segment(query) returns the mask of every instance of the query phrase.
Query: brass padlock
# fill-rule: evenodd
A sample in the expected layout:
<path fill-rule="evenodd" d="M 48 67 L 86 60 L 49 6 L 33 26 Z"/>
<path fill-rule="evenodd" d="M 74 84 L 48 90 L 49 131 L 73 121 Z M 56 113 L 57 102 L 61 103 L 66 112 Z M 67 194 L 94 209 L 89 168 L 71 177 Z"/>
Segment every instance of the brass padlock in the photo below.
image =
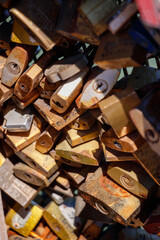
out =
<path fill-rule="evenodd" d="M 21 159 L 28 165 L 32 168 L 33 168 L 42 174 L 47 177 L 51 177 L 52 174 L 55 173 L 58 168 L 61 164 L 60 162 L 56 162 L 49 154 L 43 154 L 36 150 L 35 148 L 36 142 L 34 142 L 28 146 L 24 148 L 20 151 L 15 152 L 17 156 Z"/>
<path fill-rule="evenodd" d="M 98 168 L 88 179 L 88 180 L 79 187 L 79 191 L 80 195 L 84 198 L 85 201 L 98 210 L 102 213 L 113 219 L 113 220 L 125 225 L 126 225 L 139 213 L 141 206 L 142 200 L 141 200 L 120 187 L 108 178 L 106 176 L 106 169 L 104 165 L 103 168 Z"/>
<path fill-rule="evenodd" d="M 113 129 L 115 133 L 118 137 L 119 138 L 124 136 L 135 130 L 135 127 L 131 120 L 129 116 L 129 111 L 138 105 L 139 105 L 140 101 L 139 97 L 138 96 L 134 90 L 130 88 L 128 88 L 120 92 L 118 92 L 106 98 L 99 103 L 100 111 L 101 109 L 104 119 L 107 119 L 107 122 L 109 122 L 109 124 Z"/>
<path fill-rule="evenodd" d="M 133 152 L 133 154 L 137 160 L 148 173 L 157 184 L 160 185 L 160 158 L 150 147 L 146 141 L 137 151 Z"/>
<path fill-rule="evenodd" d="M 100 127 L 101 127 L 100 124 L 96 123 L 92 126 L 92 128 L 88 130 L 78 130 L 70 128 L 67 126 L 64 130 L 66 135 L 66 139 L 72 147 L 74 147 L 83 143 L 90 141 L 99 137 Z"/>
<path fill-rule="evenodd" d="M 55 26 L 60 6 L 60 2 L 55 0 L 55 1 L 50 2 L 50 1 L 45 2 L 41 1 L 36 1 L 32 2 L 31 0 L 27 0 L 23 1 L 20 1 L 15 4 L 14 4 L 13 8 L 10 9 L 10 13 L 12 14 L 13 18 L 17 20 L 36 41 L 47 51 L 53 48 L 60 39 L 59 35 L 55 33 Z"/>
<path fill-rule="evenodd" d="M 64 113 L 68 108 L 80 92 L 83 86 L 83 83 L 89 69 L 87 68 L 70 78 L 59 87 L 53 94 L 50 99 L 50 105 L 56 112 L 60 113 Z"/>
<path fill-rule="evenodd" d="M 96 67 L 91 70 L 93 70 L 86 84 L 84 85 L 81 97 L 77 106 L 80 108 L 89 108 L 93 106 L 103 99 L 111 90 L 115 84 L 120 74 L 120 70 L 119 69 L 115 69 L 111 70 L 111 69 L 104 71 L 101 69 L 97 67 Z"/>
<path fill-rule="evenodd" d="M 159 125 L 159 111 L 158 104 L 159 100 L 160 88 L 157 88 L 152 90 L 145 96 L 140 104 L 137 108 L 133 109 L 130 111 L 130 115 L 132 120 L 139 132 L 142 136 L 148 143 L 154 152 L 155 151 L 160 157 L 160 152 L 159 148 L 160 144 L 160 133 L 158 125 Z"/>
<path fill-rule="evenodd" d="M 79 109 L 72 105 L 70 107 L 64 114 L 60 115 L 54 111 L 53 110 L 48 103 L 48 101 L 43 99 L 37 99 L 34 103 L 34 105 L 35 107 L 48 123 L 52 126 L 57 130 L 60 130 L 67 125 L 73 121 L 81 115 L 87 110 L 84 109 Z"/>
<path fill-rule="evenodd" d="M 9 87 L 13 86 L 14 84 L 20 76 L 28 64 L 31 56 L 31 54 L 33 51 L 34 50 L 30 47 L 26 46 L 22 47 L 23 46 L 17 46 L 15 47 L 14 47 L 8 57 L 5 65 L 2 71 L 2 75 L 1 82 L 5 85 Z"/>
<path fill-rule="evenodd" d="M 63 240 L 76 240 L 77 238 L 77 237 L 74 232 L 74 230 L 72 226 L 69 222 L 67 218 L 65 217 L 56 203 L 52 202 L 46 207 L 46 208 L 43 214 L 43 216 L 45 220 L 50 227 L 57 235 L 59 237 Z"/>
<path fill-rule="evenodd" d="M 36 142 L 35 149 L 42 153 L 46 153 L 52 148 L 60 134 L 61 134 L 61 132 L 56 130 L 56 129 L 51 126 L 48 126 L 45 130 L 40 136 Z"/>
<path fill-rule="evenodd" d="M 100 68 L 105 69 L 116 68 L 134 67 L 138 67 L 144 64 L 146 56 L 146 51 L 142 48 L 134 43 L 134 42 L 128 34 L 127 32 L 123 31 L 121 33 L 114 35 L 108 32 L 102 37 L 100 45 L 97 51 L 95 56 L 94 61 Z"/>
<path fill-rule="evenodd" d="M 147 198 L 152 194 L 154 193 L 155 183 L 151 178 L 139 164 L 132 162 L 128 162 L 128 164 L 125 163 L 127 162 L 116 162 L 118 163 L 113 163 L 109 164 L 107 171 L 107 174 L 111 179 L 124 188 L 128 191 L 134 194 L 139 197 L 147 199 L 145 198 Z"/>
<path fill-rule="evenodd" d="M 26 209 L 22 207 L 21 207 L 17 204 L 12 208 L 10 209 L 6 216 L 6 223 L 13 229 L 17 232 L 26 237 L 30 235 L 29 234 L 36 226 L 39 221 L 42 217 L 43 213 L 43 209 L 38 206 L 34 205 L 34 206 L 30 204 Z"/>
<path fill-rule="evenodd" d="M 100 145 L 98 140 L 96 139 L 90 141 L 82 144 L 78 146 L 72 148 L 67 141 L 62 139 L 56 146 L 55 151 L 56 149 L 56 154 L 57 154 L 62 157 L 74 162 L 89 165 L 98 166 L 102 158 L 102 149 L 100 149 Z"/>
<path fill-rule="evenodd" d="M 137 131 L 135 131 L 123 137 L 119 138 L 118 139 L 112 128 L 102 134 L 101 140 L 104 144 L 106 146 L 111 149 L 123 152 L 128 152 L 130 153 L 135 151 L 144 143 L 144 139 L 141 136 Z"/>
<path fill-rule="evenodd" d="M 47 187 L 56 179 L 57 175 L 55 174 L 54 174 L 49 178 L 47 179 L 44 175 L 32 168 L 24 164 L 19 162 L 20 163 L 15 164 L 14 168 L 13 169 L 15 176 L 20 179 L 33 185 L 38 186 Z"/>
<path fill-rule="evenodd" d="M 38 61 L 29 67 L 20 77 L 16 83 L 14 90 L 14 94 L 20 99 L 22 99 L 28 95 L 34 88 L 38 86 L 43 77 L 43 72 L 44 70 L 50 62 L 53 57 L 55 56 L 55 52 L 52 50 L 47 52 L 43 55 L 41 57 Z"/>

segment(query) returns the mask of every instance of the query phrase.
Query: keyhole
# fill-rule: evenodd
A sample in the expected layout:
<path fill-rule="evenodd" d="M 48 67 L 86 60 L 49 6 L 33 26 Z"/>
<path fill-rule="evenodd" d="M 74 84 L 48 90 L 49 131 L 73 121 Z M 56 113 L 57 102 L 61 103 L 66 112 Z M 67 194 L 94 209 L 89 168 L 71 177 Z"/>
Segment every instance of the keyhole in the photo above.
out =
<path fill-rule="evenodd" d="M 60 102 L 56 101 L 53 100 L 55 99 L 52 99 L 53 103 L 57 105 L 58 107 L 63 108 L 63 107 Z"/>
<path fill-rule="evenodd" d="M 108 85 L 106 81 L 100 79 L 96 79 L 93 83 L 93 90 L 97 92 L 98 93 L 103 93 L 103 92 L 107 91 L 108 87 Z"/>
<path fill-rule="evenodd" d="M 10 62 L 7 66 L 7 67 L 11 73 L 15 74 L 19 74 L 20 72 L 20 68 L 18 64 L 13 62 Z"/>

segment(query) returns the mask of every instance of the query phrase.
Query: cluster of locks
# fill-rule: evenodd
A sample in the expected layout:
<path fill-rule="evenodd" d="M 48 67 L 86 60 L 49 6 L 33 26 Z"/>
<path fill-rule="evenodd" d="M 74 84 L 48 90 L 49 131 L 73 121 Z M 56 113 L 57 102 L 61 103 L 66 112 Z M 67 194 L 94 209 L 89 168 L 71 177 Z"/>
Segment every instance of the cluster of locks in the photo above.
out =
<path fill-rule="evenodd" d="M 159 1 L 147 0 L 41 0 L 0 0 L 0 144 L 0 240 L 23 240 L 27 239 L 48 240 L 78 240 L 131 239 L 122 237 L 116 238 L 112 237 L 118 229 L 123 229 L 128 226 L 141 231 L 141 235 L 148 236 L 152 239 L 159 239 L 160 231 L 160 189 L 160 111 L 158 106 L 160 98 L 160 62 L 159 57 L 160 34 Z M 112 230 L 108 232 L 103 230 L 107 227 Z"/>

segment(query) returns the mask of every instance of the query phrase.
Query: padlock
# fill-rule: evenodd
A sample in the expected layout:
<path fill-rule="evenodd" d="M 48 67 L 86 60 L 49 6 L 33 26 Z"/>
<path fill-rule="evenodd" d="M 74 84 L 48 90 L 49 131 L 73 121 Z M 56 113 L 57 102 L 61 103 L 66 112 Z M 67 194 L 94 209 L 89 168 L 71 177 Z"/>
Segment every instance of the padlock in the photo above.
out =
<path fill-rule="evenodd" d="M 13 169 L 15 176 L 20 179 L 33 185 L 37 186 L 48 187 L 51 183 L 52 182 L 56 179 L 57 175 L 55 174 L 54 174 L 48 179 L 42 174 L 34 169 L 30 167 L 25 164 L 18 162 L 20 163 L 15 164 L 14 168 Z"/>
<path fill-rule="evenodd" d="M 146 24 L 155 28 L 159 28 L 160 24 L 159 19 L 159 11 L 158 13 L 159 6 L 159 2 L 157 1 L 147 0 L 149 1 L 145 0 L 135 0 L 137 6 L 141 16 L 143 22 Z"/>
<path fill-rule="evenodd" d="M 87 112 L 85 113 L 79 117 L 74 121 L 69 124 L 68 126 L 73 129 L 80 130 L 88 130 L 92 127 L 96 120 L 89 112 Z"/>
<path fill-rule="evenodd" d="M 69 166 L 65 166 L 67 165 L 63 166 L 63 170 L 65 173 L 74 184 L 78 186 L 79 185 L 86 179 L 88 173 L 91 173 L 95 171 L 96 169 L 96 167 L 90 166 L 82 166 L 81 168 L 77 168 Z"/>
<path fill-rule="evenodd" d="M 137 18 L 133 21 L 132 21 L 131 25 L 128 31 L 129 34 L 135 42 L 136 43 L 146 50 L 146 51 L 156 55 L 159 51 L 159 45 L 152 37 L 145 27 L 139 19 L 140 18 Z"/>
<path fill-rule="evenodd" d="M 149 197 L 150 195 L 154 193 L 155 183 L 151 178 L 139 164 L 132 162 L 128 162 L 128 164 L 125 163 L 127 162 L 118 162 L 114 163 L 111 163 L 108 165 L 107 174 L 109 177 L 123 188 L 125 188 L 125 189 L 138 197 L 145 198 L 145 199 Z"/>
<path fill-rule="evenodd" d="M 45 77 L 40 81 L 39 85 L 43 90 L 48 91 L 52 91 L 57 89 L 62 83 L 62 81 L 60 81 L 53 83 L 49 82 L 48 78 L 46 77 Z"/>
<path fill-rule="evenodd" d="M 116 14 L 112 17 L 108 24 L 108 30 L 113 34 L 115 34 L 121 30 L 128 22 L 136 13 L 137 11 L 137 7 L 135 3 L 129 0 L 122 3 L 117 10 Z"/>
<path fill-rule="evenodd" d="M 95 208 L 115 221 L 120 223 L 126 225 L 139 213 L 141 206 L 142 202 L 143 201 L 133 195 L 117 185 L 106 176 L 106 169 L 104 165 L 103 168 L 98 168 L 88 179 L 88 180 L 79 187 L 79 194 L 83 197 L 85 201 Z"/>
<path fill-rule="evenodd" d="M 136 152 L 133 152 L 133 154 L 137 160 L 147 172 L 158 185 L 160 186 L 160 158 L 150 147 L 146 141 Z"/>
<path fill-rule="evenodd" d="M 40 136 L 36 142 L 35 149 L 42 153 L 47 153 L 53 146 L 61 133 L 62 132 L 58 131 L 54 128 L 52 126 L 48 126 L 45 130 Z"/>
<path fill-rule="evenodd" d="M 17 46 L 15 47 L 14 47 L 8 57 L 5 65 L 2 71 L 2 75 L 1 82 L 5 85 L 9 87 L 13 86 L 14 84 L 20 76 L 28 64 L 31 56 L 33 52 L 33 48 L 27 46 L 21 47 L 23 46 Z"/>
<path fill-rule="evenodd" d="M 108 32 L 102 37 L 100 45 L 95 56 L 94 61 L 100 68 L 105 69 L 116 68 L 134 67 L 138 67 L 144 64 L 146 57 L 146 50 L 137 45 L 128 34 L 126 31 L 122 31 L 121 33 L 114 35 Z"/>
<path fill-rule="evenodd" d="M 13 24 L 11 37 L 11 41 L 19 44 L 23 44 L 37 46 L 40 44 L 29 34 L 30 33 L 26 31 L 25 27 L 24 27 L 20 24 L 18 20 L 14 19 Z"/>
<path fill-rule="evenodd" d="M 136 161 L 136 158 L 130 153 L 117 151 L 106 147 L 104 143 L 102 141 L 101 143 L 102 147 L 105 158 L 105 161 L 108 162 L 113 162 L 117 161 L 115 162 L 124 161 Z"/>
<path fill-rule="evenodd" d="M 28 68 L 20 77 L 16 83 L 14 90 L 14 94 L 20 99 L 22 99 L 28 95 L 40 82 L 42 79 L 44 70 L 50 62 L 53 57 L 55 57 L 55 53 L 54 50 L 52 50 L 47 52 L 39 59 L 39 60 Z"/>
<path fill-rule="evenodd" d="M 69 143 L 72 146 L 70 147 L 74 147 L 83 143 L 90 141 L 99 137 L 100 128 L 101 126 L 99 125 L 101 124 L 96 122 L 92 127 L 91 129 L 87 130 L 78 130 L 70 128 L 67 126 L 64 130 L 64 131 L 66 135 L 66 139 Z"/>
<path fill-rule="evenodd" d="M 39 137 L 41 133 L 39 127 L 38 129 L 36 122 L 35 124 L 34 120 L 31 126 L 31 130 L 30 128 L 29 132 L 23 132 L 19 133 L 13 132 L 7 132 L 5 142 L 16 151 L 19 151 L 31 144 L 32 142 L 36 141 Z"/>
<path fill-rule="evenodd" d="M 90 0 L 85 0 L 87 1 L 82 1 L 78 9 L 79 11 L 89 24 L 97 36 L 99 36 L 104 32 L 107 30 L 108 26 L 108 24 L 107 24 L 110 18 L 114 13 L 115 12 L 117 7 L 118 7 L 118 3 L 116 1 L 108 0 L 104 0 L 100 2 L 97 0 L 93 2 Z"/>
<path fill-rule="evenodd" d="M 87 82 L 84 86 L 78 107 L 81 108 L 89 108 L 93 106 L 103 99 L 111 90 L 115 84 L 120 74 L 120 70 L 119 69 L 115 69 L 111 70 L 111 69 L 104 71 L 101 69 L 97 67 L 94 67 L 92 73 Z"/>
<path fill-rule="evenodd" d="M 9 132 L 28 132 L 31 128 L 31 127 L 33 120 L 34 115 L 31 111 L 30 107 L 27 108 L 23 110 L 17 108 L 13 105 L 9 105 L 8 104 L 7 109 L 5 109 L 4 117 L 3 128 Z"/>
<path fill-rule="evenodd" d="M 159 136 L 160 131 L 158 126 L 159 124 L 159 109 L 157 104 L 159 101 L 160 88 L 158 88 L 151 90 L 142 100 L 142 101 L 138 107 L 131 110 L 130 113 L 131 118 L 136 127 L 141 135 L 148 143 L 154 152 L 155 151 L 160 157 L 159 145 L 160 147 L 160 134 Z"/>
<path fill-rule="evenodd" d="M 60 115 L 54 111 L 53 110 L 48 103 L 48 101 L 43 99 L 37 99 L 34 103 L 35 108 L 37 109 L 39 113 L 43 116 L 46 121 L 57 130 L 59 131 L 60 130 L 67 125 L 73 121 L 81 115 L 87 110 L 84 109 L 80 109 L 76 108 L 74 104 L 70 106 L 66 112 L 64 114 Z"/>
<path fill-rule="evenodd" d="M 13 171 L 13 164 L 8 160 L 10 159 L 5 159 L 3 155 L 0 153 L 1 162 L 0 171 L 1 180 L 0 184 L 0 188 L 8 195 L 17 202 L 24 207 L 27 207 L 29 204 L 37 194 L 37 191 L 32 187 L 26 184 L 15 177 L 14 178 Z"/>
<path fill-rule="evenodd" d="M 56 146 L 55 151 L 56 149 L 56 154 L 57 154 L 62 157 L 74 162 L 89 165 L 98 166 L 100 161 L 101 161 L 102 155 L 102 149 L 100 149 L 100 145 L 98 140 L 96 139 L 87 142 L 75 147 L 71 147 L 67 141 L 68 140 L 62 139 Z"/>
<path fill-rule="evenodd" d="M 118 92 L 106 98 L 99 103 L 100 110 L 101 110 L 104 117 L 113 129 L 115 133 L 118 137 L 119 138 L 124 136 L 135 130 L 135 127 L 131 120 L 129 116 L 129 111 L 133 108 L 139 105 L 140 101 L 140 100 L 138 96 L 134 90 L 130 88 L 128 88 L 120 92 Z"/>
<path fill-rule="evenodd" d="M 56 162 L 49 154 L 43 154 L 36 150 L 35 148 L 36 142 L 34 142 L 28 146 L 24 148 L 20 151 L 15 152 L 17 156 L 21 159 L 28 165 L 32 168 L 39 172 L 45 176 L 49 178 L 54 173 L 55 173 L 58 168 L 61 164 L 60 162 Z"/>
<path fill-rule="evenodd" d="M 20 100 L 17 96 L 13 95 L 12 98 L 13 102 L 17 105 L 18 108 L 23 109 L 27 107 L 29 105 L 35 100 L 39 97 L 40 94 L 38 90 L 36 89 L 38 88 L 36 88 L 32 90 L 27 96 Z"/>
<path fill-rule="evenodd" d="M 160 222 L 160 205 L 158 205 L 154 210 L 151 215 L 147 220 L 143 227 L 144 227 L 144 228 L 147 232 L 152 234 L 156 234 L 160 236 L 160 228 L 159 230 Z"/>
<path fill-rule="evenodd" d="M 7 225 L 6 227 L 4 212 L 2 199 L 1 190 L 0 191 L 0 222 L 1 228 L 0 235 L 0 239 L 4 240 L 8 240 L 7 229 Z"/>
<path fill-rule="evenodd" d="M 42 217 L 43 213 L 43 209 L 38 206 L 34 205 L 34 206 L 30 204 L 26 209 L 17 204 L 12 208 L 10 209 L 6 216 L 6 223 L 13 229 L 17 232 L 26 237 L 30 235 L 29 234 L 36 226 L 39 221 Z"/>
<path fill-rule="evenodd" d="M 78 73 L 72 77 L 70 78 L 57 89 L 53 94 L 50 99 L 50 105 L 53 109 L 54 110 L 59 113 L 64 113 L 68 108 L 80 92 L 83 86 L 83 83 L 89 69 L 87 67 L 86 69 Z"/>
<path fill-rule="evenodd" d="M 62 59 L 45 69 L 45 75 L 50 83 L 55 83 L 59 81 L 68 79 L 81 72 L 81 71 L 83 72 L 85 68 L 88 63 L 88 61 L 85 55 L 83 54 L 77 54 L 77 55 L 65 58 Z"/>
<path fill-rule="evenodd" d="M 141 136 L 137 131 L 135 131 L 123 137 L 119 138 L 118 139 L 112 128 L 110 128 L 110 129 L 102 134 L 101 140 L 104 144 L 106 146 L 111 149 L 124 152 L 128 152 L 130 153 L 135 151 L 144 143 L 144 139 Z"/>
<path fill-rule="evenodd" d="M 57 23 L 56 29 L 59 34 L 68 38 L 74 39 L 78 41 L 82 41 L 88 43 L 92 45 L 99 45 L 100 41 L 98 37 L 91 29 L 87 22 L 77 10 L 79 3 L 78 1 L 68 0 L 64 0 L 66 1 L 63 1 Z"/>
<path fill-rule="evenodd" d="M 50 227 L 56 234 L 59 237 L 63 240 L 76 240 L 77 238 L 77 236 L 75 235 L 73 227 L 71 225 L 68 220 L 63 214 L 60 209 L 56 204 L 57 203 L 51 202 L 46 208 L 43 214 L 43 216 L 45 220 Z"/>
<path fill-rule="evenodd" d="M 17 20 L 34 39 L 47 51 L 53 48 L 60 39 L 59 35 L 55 33 L 55 27 L 56 21 L 59 11 L 60 5 L 60 1 L 56 1 L 56 0 L 51 2 L 49 1 L 45 2 L 41 1 L 34 1 L 34 2 L 26 0 L 27 1 L 19 1 L 18 3 L 14 4 L 13 8 L 10 9 L 10 13 L 12 14 L 13 18 Z"/>

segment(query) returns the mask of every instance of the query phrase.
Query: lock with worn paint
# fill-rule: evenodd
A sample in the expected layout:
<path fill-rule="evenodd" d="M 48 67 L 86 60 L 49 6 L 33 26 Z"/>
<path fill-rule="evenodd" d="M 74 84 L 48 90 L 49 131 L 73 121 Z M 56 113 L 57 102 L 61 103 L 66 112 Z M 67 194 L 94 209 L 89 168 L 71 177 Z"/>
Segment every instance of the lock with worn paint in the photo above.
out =
<path fill-rule="evenodd" d="M 92 72 L 86 84 L 84 85 L 82 93 L 79 104 L 78 105 L 79 108 L 89 108 L 93 106 L 103 99 L 111 90 L 115 84 L 120 74 L 120 70 L 118 69 L 111 70 L 113 69 L 111 69 L 104 71 L 101 69 L 97 67 L 96 67 L 92 69 Z"/>
<path fill-rule="evenodd" d="M 34 88 L 38 86 L 43 77 L 43 72 L 44 70 L 50 62 L 53 57 L 55 56 L 55 52 L 52 50 L 47 52 L 39 59 L 39 60 L 28 68 L 20 77 L 16 83 L 14 90 L 14 94 L 20 99 L 22 99 L 28 95 Z"/>
<path fill-rule="evenodd" d="M 76 108 L 74 104 L 73 104 L 69 107 L 65 113 L 61 114 L 61 115 L 57 113 L 52 109 L 47 100 L 42 99 L 38 98 L 34 103 L 35 108 L 37 109 L 39 113 L 43 116 L 46 121 L 57 130 L 60 130 L 67 125 L 73 121 L 85 112 L 87 110 L 81 109 Z"/>
<path fill-rule="evenodd" d="M 16 204 L 14 207 L 9 210 L 6 216 L 6 223 L 13 229 L 17 232 L 26 237 L 30 235 L 29 234 L 36 226 L 39 221 L 42 217 L 43 213 L 43 209 L 38 206 L 34 205 L 34 206 L 30 204 L 26 209 Z"/>
<path fill-rule="evenodd" d="M 83 86 L 84 80 L 86 76 L 89 69 L 87 68 L 70 78 L 59 87 L 53 94 L 50 99 L 50 105 L 56 112 L 60 113 L 64 113 L 68 108 L 80 92 Z"/>
<path fill-rule="evenodd" d="M 122 224 L 126 225 L 139 213 L 141 206 L 142 202 L 143 201 L 133 195 L 122 188 L 115 183 L 106 176 L 107 170 L 105 166 L 102 167 L 104 168 L 100 167 L 88 178 L 88 180 L 79 187 L 79 194 L 83 197 L 85 201 L 98 210 L 102 213 L 106 215 L 110 218 Z"/>
<path fill-rule="evenodd" d="M 144 139 L 141 136 L 137 131 L 135 131 L 123 137 L 119 138 L 118 139 L 112 128 L 102 134 L 101 141 L 105 144 L 103 145 L 107 146 L 107 147 L 117 151 L 126 152 L 130 153 L 135 151 L 144 143 Z"/>
<path fill-rule="evenodd" d="M 155 185 L 156 185 L 154 181 L 151 178 L 140 165 L 134 162 L 128 162 L 128 164 L 125 163 L 127 162 L 119 162 L 115 163 L 110 163 L 107 170 L 107 175 L 118 184 L 125 189 L 138 197 L 144 198 L 146 199 L 147 198 L 152 194 L 153 194 L 155 189 L 156 189 Z"/>
<path fill-rule="evenodd" d="M 64 216 L 62 211 L 61 209 L 56 203 L 52 202 L 46 207 L 46 208 L 43 214 L 43 216 L 45 220 L 50 227 L 57 235 L 59 237 L 63 240 L 76 240 L 77 238 L 77 237 L 74 232 L 74 228 L 71 224 L 67 217 L 65 216 Z"/>

